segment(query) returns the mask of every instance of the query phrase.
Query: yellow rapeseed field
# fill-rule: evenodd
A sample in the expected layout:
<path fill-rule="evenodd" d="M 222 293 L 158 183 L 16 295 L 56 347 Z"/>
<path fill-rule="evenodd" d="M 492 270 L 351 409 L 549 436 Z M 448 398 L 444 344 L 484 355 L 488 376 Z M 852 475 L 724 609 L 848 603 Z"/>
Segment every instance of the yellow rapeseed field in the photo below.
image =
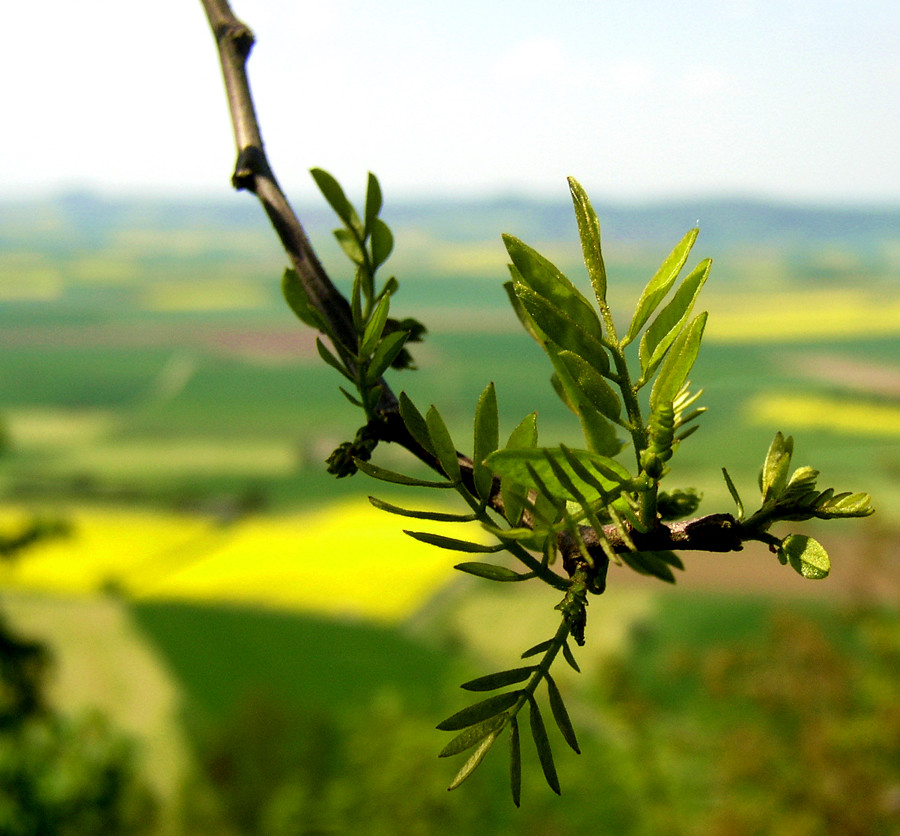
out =
<path fill-rule="evenodd" d="M 401 528 L 416 528 L 416 523 L 374 509 L 361 497 L 309 514 L 252 517 L 227 526 L 199 517 L 147 511 L 79 507 L 67 512 L 73 528 L 70 537 L 41 543 L 12 565 L 0 566 L 0 587 L 67 594 L 84 594 L 112 586 L 136 598 L 153 598 L 226 601 L 389 620 L 400 619 L 412 613 L 433 592 L 459 574 L 451 568 L 467 556 L 421 544 L 403 534 Z M 477 540 L 481 534 L 476 528 L 424 523 L 424 529 Z M 14 528 L 23 512 L 7 508 L 0 511 L 0 523 L 6 531 Z"/>
<path fill-rule="evenodd" d="M 748 416 L 752 422 L 766 424 L 783 424 L 798 428 L 818 428 L 851 434 L 900 437 L 900 407 L 889 404 L 865 403 L 843 398 L 838 398 L 809 394 L 761 394 L 748 404 Z"/>

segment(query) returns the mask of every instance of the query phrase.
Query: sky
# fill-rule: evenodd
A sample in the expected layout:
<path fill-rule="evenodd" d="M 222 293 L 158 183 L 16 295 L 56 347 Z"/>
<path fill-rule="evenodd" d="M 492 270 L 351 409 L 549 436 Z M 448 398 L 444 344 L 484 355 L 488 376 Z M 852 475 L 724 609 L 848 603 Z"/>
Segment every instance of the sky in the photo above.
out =
<path fill-rule="evenodd" d="M 565 176 L 577 176 L 596 200 L 632 200 L 721 195 L 799 202 L 900 203 L 900 13 L 895 0 L 578 0 L 232 0 L 235 13 L 253 29 L 257 40 L 248 67 L 269 160 L 289 196 L 301 199 L 314 195 L 308 168 L 325 167 L 356 192 L 372 169 L 388 196 L 467 195 L 566 196 Z M 0 168 L 0 200 L 84 189 L 112 194 L 227 195 L 235 153 L 215 47 L 199 0 L 48 0 L 38 3 L 12 0 L 4 10 L 4 49 L 0 52 L 4 105 Z"/>

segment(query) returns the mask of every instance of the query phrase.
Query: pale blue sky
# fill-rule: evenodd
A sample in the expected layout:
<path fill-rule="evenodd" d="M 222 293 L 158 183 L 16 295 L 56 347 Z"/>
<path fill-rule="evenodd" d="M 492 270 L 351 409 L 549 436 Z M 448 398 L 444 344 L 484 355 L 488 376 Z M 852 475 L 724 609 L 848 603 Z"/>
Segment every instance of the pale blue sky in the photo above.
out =
<path fill-rule="evenodd" d="M 895 0 L 706 0 L 677 3 L 654 0 L 380 0 L 234 0 L 233 9 L 255 30 L 258 41 L 249 65 L 268 152 L 281 181 L 295 198 L 312 195 L 307 168 L 322 165 L 347 183 L 362 183 L 368 168 L 377 172 L 388 195 L 451 193 L 566 195 L 565 175 L 576 175 L 598 200 L 706 194 L 745 195 L 796 201 L 900 202 L 900 11 Z M 0 176 L 0 198 L 77 187 L 108 191 L 226 193 L 234 153 L 214 47 L 199 0 L 79 0 L 11 3 L 4 12 L 6 33 L 0 58 L 5 104 Z"/>

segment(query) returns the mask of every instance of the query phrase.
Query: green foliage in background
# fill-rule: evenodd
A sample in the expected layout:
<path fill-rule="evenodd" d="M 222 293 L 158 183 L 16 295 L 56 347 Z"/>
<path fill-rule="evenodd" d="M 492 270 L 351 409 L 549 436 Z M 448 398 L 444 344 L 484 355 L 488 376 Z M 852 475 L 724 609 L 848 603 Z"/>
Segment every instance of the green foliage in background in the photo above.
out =
<path fill-rule="evenodd" d="M 379 216 L 383 200 L 377 179 L 370 174 L 363 214 L 356 213 L 334 178 L 317 168 L 312 176 L 343 225 L 333 233 L 355 267 L 350 304 L 356 343 L 348 345 L 310 300 L 298 275 L 288 269 L 283 282 L 284 297 L 300 319 L 329 337 L 333 351 L 318 339 L 319 356 L 352 384 L 356 392 L 340 391 L 365 414 L 366 424 L 329 458 L 329 470 L 340 477 L 359 471 L 393 485 L 456 492 L 466 505 L 463 513 L 410 509 L 372 498 L 376 507 L 409 519 L 453 523 L 481 529 L 478 535 L 455 538 L 418 529 L 405 532 L 418 540 L 469 556 L 455 568 L 493 582 L 516 583 L 536 578 L 561 593 L 559 626 L 553 636 L 521 654 L 525 664 L 478 677 L 461 687 L 477 694 L 496 692 L 452 714 L 437 727 L 455 734 L 439 756 L 468 755 L 449 787 L 458 787 L 478 766 L 500 736 L 508 736 L 512 801 L 520 805 L 522 780 L 521 721 L 527 706 L 527 730 L 534 741 L 546 783 L 558 794 L 560 784 L 539 694 L 567 746 L 580 753 L 578 738 L 550 668 L 560 655 L 575 671 L 579 670 L 568 639 L 583 645 L 589 596 L 603 593 L 610 561 L 673 584 L 683 564 L 674 547 L 735 551 L 748 540 L 765 541 L 780 560 L 807 578 L 825 578 L 831 566 L 823 545 L 803 534 L 775 535 L 769 529 L 778 522 L 867 516 L 872 510 L 868 494 L 816 489 L 817 471 L 805 466 L 790 472 L 793 440 L 777 433 L 760 472 L 761 507 L 748 515 L 727 470 L 724 475 L 739 515 L 714 514 L 679 527 L 666 525 L 696 512 L 700 496 L 691 489 L 661 490 L 680 444 L 696 430 L 704 409 L 695 405 L 702 391 L 691 392 L 689 377 L 700 350 L 708 313 L 693 313 L 712 263 L 706 258 L 679 280 L 699 231 L 694 228 L 681 239 L 643 289 L 621 337 L 609 303 L 599 221 L 583 188 L 571 177 L 569 184 L 593 301 L 588 299 L 552 262 L 515 236 L 502 236 L 510 260 L 507 293 L 522 326 L 542 347 L 552 367 L 551 387 L 581 425 L 583 448 L 538 445 L 537 412 L 528 413 L 501 444 L 497 392 L 489 382 L 475 408 L 471 459 L 462 455 L 436 405 L 423 412 L 402 392 L 397 400 L 381 380 L 391 367 L 411 368 L 405 343 L 420 339 L 425 329 L 415 320 L 396 321 L 388 315 L 399 283 L 391 276 L 379 290 L 376 275 L 393 248 L 393 235 Z M 437 473 L 438 479 L 403 474 L 369 462 L 378 441 L 398 439 L 389 422 L 397 412 L 403 420 L 406 446 Z M 518 569 L 485 557 L 504 554 Z"/>

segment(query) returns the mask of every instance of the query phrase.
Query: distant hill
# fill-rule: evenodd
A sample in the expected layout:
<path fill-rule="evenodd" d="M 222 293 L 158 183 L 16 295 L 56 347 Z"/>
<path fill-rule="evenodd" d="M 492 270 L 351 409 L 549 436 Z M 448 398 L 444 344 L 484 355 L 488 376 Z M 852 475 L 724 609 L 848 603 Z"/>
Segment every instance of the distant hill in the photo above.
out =
<path fill-rule="evenodd" d="M 673 244 L 688 229 L 699 224 L 707 248 L 774 246 L 802 253 L 828 246 L 846 248 L 859 253 L 869 253 L 888 242 L 900 242 L 900 206 L 841 206 L 790 204 L 759 200 L 702 198 L 635 204 L 595 202 L 606 239 L 638 244 Z M 108 198 L 81 191 L 35 202 L 0 202 L 0 246 L 20 245 L 29 239 L 51 247 L 96 247 L 122 229 L 151 229 L 159 231 L 198 227 L 225 232 L 238 229 L 248 232 L 266 230 L 266 221 L 256 202 L 246 195 L 211 199 Z M 383 215 L 394 228 L 415 228 L 437 240 L 468 242 L 493 240 L 503 231 L 534 241 L 575 241 L 576 232 L 570 203 L 565 199 L 554 201 L 512 197 L 489 199 L 441 199 L 413 202 L 393 201 L 388 197 Z M 324 203 L 297 208 L 312 234 L 328 233 L 335 223 Z"/>

